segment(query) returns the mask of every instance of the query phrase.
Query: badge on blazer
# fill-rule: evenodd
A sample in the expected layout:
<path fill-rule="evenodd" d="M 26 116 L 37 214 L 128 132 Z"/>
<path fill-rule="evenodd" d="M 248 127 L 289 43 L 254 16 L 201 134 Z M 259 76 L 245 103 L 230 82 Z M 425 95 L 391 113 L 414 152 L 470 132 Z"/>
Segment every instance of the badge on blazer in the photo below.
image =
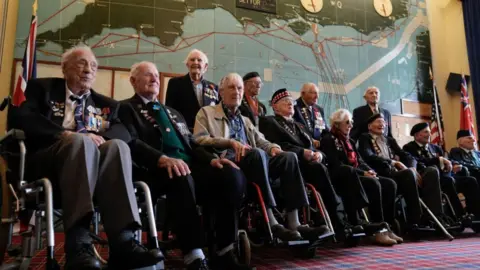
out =
<path fill-rule="evenodd" d="M 87 108 L 87 111 L 94 114 L 95 112 L 96 114 L 96 109 L 91 105 L 90 104 Z"/>
<path fill-rule="evenodd" d="M 190 134 L 190 132 L 187 126 L 185 125 L 187 124 L 181 123 L 176 123 L 176 125 L 178 129 L 183 136 L 186 136 Z"/>

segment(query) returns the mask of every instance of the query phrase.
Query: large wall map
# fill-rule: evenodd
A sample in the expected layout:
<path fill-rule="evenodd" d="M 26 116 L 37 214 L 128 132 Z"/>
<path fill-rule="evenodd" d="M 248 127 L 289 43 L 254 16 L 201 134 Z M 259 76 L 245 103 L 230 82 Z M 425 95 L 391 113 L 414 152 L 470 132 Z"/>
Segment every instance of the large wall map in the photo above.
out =
<path fill-rule="evenodd" d="M 39 0 L 38 54 L 36 59 L 59 62 L 62 51 L 82 41 L 93 47 L 101 65 L 126 68 L 139 61 L 146 60 L 155 62 L 161 72 L 187 73 L 183 62 L 189 50 L 197 48 L 206 52 L 209 58 L 208 79 L 216 81 L 229 72 L 237 72 L 242 75 L 250 71 L 257 71 L 263 75 L 265 85 L 260 98 L 266 102 L 276 89 L 285 87 L 297 92 L 304 82 L 317 82 L 322 92 L 319 102 L 329 113 L 339 107 L 353 108 L 363 104 L 363 91 L 367 86 L 376 85 L 382 90 L 382 103 L 395 113 L 400 113 L 400 99 L 404 97 L 431 103 L 431 82 L 428 73 L 431 61 L 428 26 L 424 0 L 392 0 L 392 13 L 387 17 L 380 16 L 374 9 L 374 0 L 323 0 L 323 9 L 318 13 L 309 13 L 302 6 L 300 0 L 276 0 L 276 14 L 266 13 L 236 7 L 236 0 Z M 20 4 L 15 57 L 22 58 L 24 50 L 33 0 L 21 0 Z"/>

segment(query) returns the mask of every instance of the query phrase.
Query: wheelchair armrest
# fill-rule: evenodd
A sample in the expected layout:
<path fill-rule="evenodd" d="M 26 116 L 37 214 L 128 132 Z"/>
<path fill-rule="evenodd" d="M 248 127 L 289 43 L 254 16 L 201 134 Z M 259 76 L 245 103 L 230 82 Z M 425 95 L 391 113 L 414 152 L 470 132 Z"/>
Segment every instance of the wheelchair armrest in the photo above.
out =
<path fill-rule="evenodd" d="M 19 129 L 12 129 L 8 131 L 6 135 L 1 138 L 0 139 L 0 144 L 8 143 L 8 142 L 12 140 L 19 141 L 25 140 L 26 137 L 24 131 Z"/>

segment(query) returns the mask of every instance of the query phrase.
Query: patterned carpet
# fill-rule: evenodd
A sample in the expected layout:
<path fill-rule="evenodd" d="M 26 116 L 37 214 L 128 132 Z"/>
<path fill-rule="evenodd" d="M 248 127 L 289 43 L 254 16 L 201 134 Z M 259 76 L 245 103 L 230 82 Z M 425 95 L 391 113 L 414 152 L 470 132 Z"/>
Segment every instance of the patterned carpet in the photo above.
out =
<path fill-rule="evenodd" d="M 333 246 L 318 248 L 316 257 L 312 259 L 303 259 L 295 258 L 287 248 L 262 248 L 254 250 L 252 256 L 252 264 L 258 270 L 293 269 L 297 270 L 324 269 L 386 269 L 390 270 L 403 269 L 480 269 L 480 242 L 477 236 L 471 235 L 459 237 L 451 242 L 442 239 L 407 243 L 386 248 L 368 245 L 364 245 L 352 248 L 346 248 L 338 246 Z M 167 255 L 167 269 L 182 269 L 183 265 L 178 251 L 170 251 Z M 32 261 L 32 269 L 45 269 L 45 251 L 40 251 Z M 64 260 L 62 234 L 57 234 L 56 239 L 56 258 L 62 265 Z M 100 254 L 105 257 L 107 250 L 100 248 Z"/>

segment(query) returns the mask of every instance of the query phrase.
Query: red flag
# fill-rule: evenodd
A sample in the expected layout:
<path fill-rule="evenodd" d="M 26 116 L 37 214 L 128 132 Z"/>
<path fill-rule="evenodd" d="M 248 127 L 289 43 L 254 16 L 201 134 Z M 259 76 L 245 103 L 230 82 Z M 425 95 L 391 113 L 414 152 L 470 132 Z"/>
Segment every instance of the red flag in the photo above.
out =
<path fill-rule="evenodd" d="M 18 76 L 14 91 L 12 104 L 15 106 L 19 106 L 25 99 L 24 93 L 26 89 L 27 83 L 30 79 L 36 78 L 36 45 L 37 23 L 37 18 L 36 14 L 37 6 L 37 0 L 35 0 L 33 6 L 33 14 L 29 31 L 24 57 L 22 63 L 23 72 Z"/>
<path fill-rule="evenodd" d="M 470 130 L 471 132 L 474 136 L 476 138 L 474 125 L 473 121 L 471 108 L 469 102 L 469 97 L 465 77 L 462 73 L 461 94 L 461 103 L 460 124 L 460 129 L 463 130 Z"/>

